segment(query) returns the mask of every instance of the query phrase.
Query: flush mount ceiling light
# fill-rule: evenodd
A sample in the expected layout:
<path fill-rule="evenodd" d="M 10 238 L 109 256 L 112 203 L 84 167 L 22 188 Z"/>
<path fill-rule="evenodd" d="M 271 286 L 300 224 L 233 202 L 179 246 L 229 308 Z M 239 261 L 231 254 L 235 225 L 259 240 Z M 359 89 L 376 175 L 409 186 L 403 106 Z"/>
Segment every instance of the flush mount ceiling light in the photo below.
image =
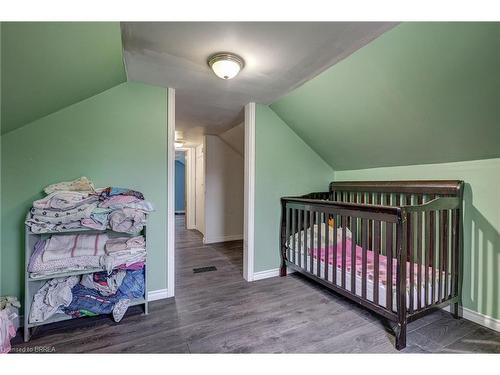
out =
<path fill-rule="evenodd" d="M 244 66 L 244 60 L 239 56 L 231 53 L 225 52 L 220 52 L 212 55 L 208 58 L 207 62 L 210 67 L 217 76 L 225 80 L 233 78 L 237 75 Z"/>

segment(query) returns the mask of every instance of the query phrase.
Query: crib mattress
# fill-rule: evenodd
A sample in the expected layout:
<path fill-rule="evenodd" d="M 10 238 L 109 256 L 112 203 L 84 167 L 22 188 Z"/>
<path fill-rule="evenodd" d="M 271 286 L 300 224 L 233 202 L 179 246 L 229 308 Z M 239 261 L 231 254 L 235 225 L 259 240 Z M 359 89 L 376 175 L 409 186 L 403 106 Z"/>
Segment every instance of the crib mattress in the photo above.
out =
<path fill-rule="evenodd" d="M 412 296 L 410 296 L 409 280 L 407 280 L 406 298 L 407 307 L 410 303 L 410 298 L 413 298 L 413 304 L 416 309 L 418 302 L 418 293 L 420 293 L 421 306 L 425 306 L 425 284 L 424 275 L 422 271 L 422 281 L 418 289 L 418 284 L 415 279 Z M 304 266 L 304 251 L 295 250 L 294 263 L 298 265 L 298 257 L 301 256 L 301 267 L 310 270 L 311 266 L 310 262 L 313 262 L 312 266 L 313 274 L 317 276 L 318 259 L 317 252 L 313 250 L 314 257 L 310 257 L 310 251 L 306 256 L 306 263 Z M 430 304 L 437 301 L 439 294 L 439 286 L 438 271 L 436 271 L 435 281 L 433 286 L 431 275 L 429 275 L 427 302 Z M 388 308 L 386 295 L 387 285 L 386 280 L 380 273 L 378 285 L 378 305 Z M 374 285 L 373 272 L 370 267 L 367 267 L 367 285 L 366 298 L 370 301 L 374 302 Z M 361 265 L 356 265 L 355 290 L 354 294 L 361 297 L 362 284 Z M 351 282 L 351 269 L 350 262 L 346 262 L 345 284 L 344 288 L 352 293 Z M 396 312 L 396 288 L 395 284 L 396 280 L 396 265 L 394 265 L 393 279 L 392 298 L 393 303 L 392 310 Z M 337 263 L 337 267 L 335 267 L 336 277 L 336 285 L 341 288 L 342 274 L 341 264 Z M 325 258 L 320 255 L 320 270 L 319 277 L 325 279 Z M 333 273 L 334 267 L 330 256 L 328 266 L 328 281 L 333 282 Z M 446 296 L 444 278 L 446 273 L 442 272 L 442 286 L 441 295 Z M 451 275 L 448 274 L 448 285 L 451 285 Z M 432 301 L 432 289 L 435 288 L 434 301 Z M 346 255 L 352 249 L 346 250 Z M 381 261 L 379 267 L 385 262 Z M 409 263 L 406 267 L 408 271 Z"/>

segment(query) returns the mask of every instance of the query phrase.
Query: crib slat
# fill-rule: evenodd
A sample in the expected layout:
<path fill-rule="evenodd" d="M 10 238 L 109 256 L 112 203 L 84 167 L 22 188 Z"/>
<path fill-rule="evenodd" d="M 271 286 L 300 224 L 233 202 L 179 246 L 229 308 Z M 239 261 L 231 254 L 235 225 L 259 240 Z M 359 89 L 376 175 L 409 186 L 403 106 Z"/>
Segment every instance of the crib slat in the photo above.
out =
<path fill-rule="evenodd" d="M 444 281 L 442 275 L 444 267 L 444 251 L 445 247 L 444 238 L 444 211 L 442 210 L 438 212 L 439 224 L 439 253 L 438 272 L 439 270 L 438 279 L 438 302 L 441 302 L 443 293 L 443 289 L 442 291 Z"/>
<path fill-rule="evenodd" d="M 329 248 L 330 250 L 329 243 L 330 242 L 329 237 L 330 230 L 329 223 L 329 216 L 325 212 L 324 216 L 325 230 L 325 245 L 324 243 L 325 248 L 325 252 L 324 269 L 325 267 L 324 274 L 324 279 L 328 281 L 329 279 Z"/>
<path fill-rule="evenodd" d="M 345 216 L 341 216 L 342 228 L 342 257 L 341 278 L 341 284 L 342 288 L 345 288 L 346 276 L 346 220 Z"/>
<path fill-rule="evenodd" d="M 378 304 L 379 298 L 379 255 L 380 251 L 381 231 L 381 222 L 377 220 L 374 221 L 375 229 L 374 234 L 375 242 L 373 250 L 374 252 L 374 265 L 373 286 L 373 299 L 375 304 Z"/>
<path fill-rule="evenodd" d="M 362 293 L 362 298 L 366 299 L 367 291 L 367 238 L 368 220 L 364 219 L 361 219 L 362 233 L 362 287 L 361 295 Z"/>
<path fill-rule="evenodd" d="M 422 306 L 421 296 L 422 286 L 422 244 L 423 226 L 422 213 L 418 212 L 416 213 L 417 217 L 417 266 L 418 264 L 417 273 L 417 309 L 420 310 Z M 421 205 L 423 201 L 422 199 L 422 195 L 418 195 L 417 200 L 417 204 Z"/>
<path fill-rule="evenodd" d="M 321 221 L 322 214 L 321 212 L 317 212 L 317 222 L 316 220 L 318 230 L 317 241 L 317 257 L 316 259 L 317 263 L 317 267 L 316 276 L 321 277 L 320 270 L 321 272 L 321 246 L 322 228 Z"/>
<path fill-rule="evenodd" d="M 296 258 L 298 257 L 298 262 L 297 259 L 296 259 L 295 263 L 298 263 L 299 267 L 302 267 L 302 256 L 301 258 L 302 250 L 302 238 L 303 234 L 302 225 L 302 219 L 304 212 L 301 208 L 299 211 L 298 209 L 298 222 L 297 226 L 298 238 L 298 248 L 296 254 Z"/>
<path fill-rule="evenodd" d="M 409 213 L 407 216 L 407 249 L 408 253 L 407 262 L 409 262 L 409 277 L 410 281 L 409 286 L 409 310 L 412 314 L 414 310 L 414 259 L 413 254 L 414 240 L 413 233 L 414 235 L 413 222 L 413 214 Z"/>
<path fill-rule="evenodd" d="M 332 283 L 336 285 L 337 283 L 337 236 L 338 216 L 334 214 L 333 238 L 333 243 L 332 264 L 333 262 L 332 271 Z"/>
<path fill-rule="evenodd" d="M 304 239 L 303 243 L 304 243 L 303 253 L 302 258 L 303 256 L 303 268 L 307 270 L 307 266 L 308 244 L 308 230 L 309 232 L 308 223 L 309 210 L 304 210 L 303 228 L 304 234 Z"/>
<path fill-rule="evenodd" d="M 436 291 L 436 279 L 435 281 L 436 273 L 436 244 L 435 221 L 436 217 L 434 211 L 430 211 L 430 240 L 429 247 L 430 245 L 429 254 L 430 258 L 431 276 L 431 303 L 435 303 Z M 435 198 L 432 194 L 430 197 L 431 200 Z"/>
<path fill-rule="evenodd" d="M 425 286 L 424 284 L 425 297 L 424 306 L 427 306 L 429 303 L 429 277 L 430 255 L 430 212 L 426 212 L 425 215 L 425 257 L 424 280 Z"/>
<path fill-rule="evenodd" d="M 292 248 L 290 260 L 291 262 L 296 263 L 296 257 L 297 245 L 297 241 L 295 241 L 295 236 L 297 236 L 297 240 L 301 240 L 299 238 L 299 232 L 297 228 L 297 214 L 298 210 L 296 209 L 292 209 L 292 232 L 294 233 L 293 250 Z"/>
<path fill-rule="evenodd" d="M 452 212 L 452 250 L 451 248 L 452 259 L 451 270 L 452 296 L 456 296 L 458 293 L 458 259 L 459 239 L 459 235 L 458 237 L 460 222 L 459 224 L 458 209 L 453 209 Z"/>
<path fill-rule="evenodd" d="M 291 244 L 290 237 L 291 236 L 290 231 L 290 225 L 291 227 L 290 218 L 290 213 L 291 209 L 290 208 L 286 208 L 286 223 L 285 227 L 286 235 L 285 237 L 286 241 L 286 256 L 289 261 L 290 257 L 289 255 L 290 253 L 290 248 Z"/>
<path fill-rule="evenodd" d="M 442 214 L 443 224 L 443 265 L 444 287 L 444 293 L 443 298 L 448 299 L 450 294 L 448 288 L 449 286 L 448 279 L 449 265 L 448 267 L 449 259 L 449 231 L 448 229 L 449 225 L 449 221 L 448 210 L 444 210 Z"/>
<path fill-rule="evenodd" d="M 373 248 L 373 229 L 372 224 L 373 226 L 373 221 L 370 220 L 368 223 L 368 243 L 370 248 Z M 368 196 L 368 204 L 373 204 L 373 196 L 372 198 L 373 193 L 369 193 Z"/>
<path fill-rule="evenodd" d="M 314 257 L 313 258 L 314 240 L 314 229 L 313 231 L 314 225 L 314 211 L 310 211 L 309 219 L 310 236 L 309 234 L 310 240 L 310 244 L 308 252 L 309 258 L 309 269 L 310 273 L 313 273 Z"/>
<path fill-rule="evenodd" d="M 393 311 L 393 286 L 392 282 L 393 260 L 393 250 L 392 252 L 393 244 L 393 223 L 386 223 L 386 255 L 387 259 L 386 280 L 386 307 L 389 311 Z"/>
<path fill-rule="evenodd" d="M 357 227 L 357 219 L 353 217 L 351 223 L 351 231 L 352 235 L 351 240 L 351 292 L 356 295 L 356 249 Z"/>

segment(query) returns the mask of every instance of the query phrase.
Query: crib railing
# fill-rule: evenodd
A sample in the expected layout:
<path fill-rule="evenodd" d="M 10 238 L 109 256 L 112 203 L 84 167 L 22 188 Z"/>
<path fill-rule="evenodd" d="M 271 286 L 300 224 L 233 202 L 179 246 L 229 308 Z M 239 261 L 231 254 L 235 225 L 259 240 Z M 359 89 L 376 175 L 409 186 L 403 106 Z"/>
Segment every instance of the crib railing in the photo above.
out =
<path fill-rule="evenodd" d="M 287 267 L 301 272 L 341 294 L 397 323 L 399 327 L 396 337 L 396 346 L 400 348 L 405 346 L 406 323 L 426 314 L 430 310 L 455 302 L 456 312 L 459 292 L 459 266 L 461 247 L 460 233 L 461 183 L 459 190 L 439 185 L 434 190 L 430 184 L 424 193 L 411 187 L 392 191 L 390 186 L 381 186 L 379 191 L 371 186 L 354 187 L 347 183 L 328 192 L 317 192 L 298 197 L 282 197 L 281 246 L 281 274 L 285 276 Z M 351 233 L 351 240 L 348 239 L 347 228 Z"/>

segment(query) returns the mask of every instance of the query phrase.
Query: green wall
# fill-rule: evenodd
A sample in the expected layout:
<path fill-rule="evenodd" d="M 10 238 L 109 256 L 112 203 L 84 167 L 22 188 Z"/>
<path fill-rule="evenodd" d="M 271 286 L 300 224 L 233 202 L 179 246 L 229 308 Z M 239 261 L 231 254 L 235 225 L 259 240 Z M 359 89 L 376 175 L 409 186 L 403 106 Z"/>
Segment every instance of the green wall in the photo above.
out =
<path fill-rule="evenodd" d="M 496 158 L 500 157 L 500 23 L 404 23 L 394 28 L 270 106 L 294 131 L 336 170 L 340 170 Z"/>
<path fill-rule="evenodd" d="M 115 22 L 4 22 L 2 37 L 2 101 L 1 105 L 2 133 L 10 131 L 49 114 L 97 94 L 126 81 L 125 69 L 123 62 L 120 24 Z"/>
<path fill-rule="evenodd" d="M 2 281 L 1 271 L 2 269 L 2 244 L 1 223 L 2 223 L 1 218 L 1 183 L 2 179 L 1 178 L 1 141 L 2 137 L 1 136 L 1 131 L 0 134 L 0 296 L 3 296 Z M 3 24 L 4 23 L 0 22 L 0 88 L 1 88 L 2 74 L 1 75 L 2 69 L 1 70 L 2 62 L 2 47 L 1 49 L 2 41 L 2 30 Z M 1 110 L 2 96 L 1 89 L 0 90 L 0 130 L 2 127 L 2 121 Z"/>
<path fill-rule="evenodd" d="M 335 171 L 335 181 L 358 180 L 387 180 L 410 179 L 463 179 L 466 184 L 464 194 L 464 243 L 463 286 L 462 299 L 465 307 L 500 320 L 500 195 L 499 191 L 500 181 L 500 159 L 495 159 L 449 163 L 366 169 L 362 170 Z"/>
<path fill-rule="evenodd" d="M 267 105 L 256 105 L 255 151 L 256 155 L 255 166 L 255 196 L 254 271 L 258 272 L 280 267 L 279 246 L 280 218 L 281 213 L 280 198 L 284 196 L 300 195 L 315 191 L 322 191 L 328 188 L 328 184 L 333 180 L 334 172 L 330 166 L 323 160 L 278 117 Z"/>
<path fill-rule="evenodd" d="M 2 184 L 2 242 L 1 267 L 2 293 L 17 296 L 22 296 L 24 272 L 24 218 L 33 200 L 41 198 L 43 187 L 51 183 L 86 176 L 93 180 L 97 186 L 122 186 L 140 190 L 154 204 L 156 211 L 151 214 L 148 223 L 148 264 L 149 290 L 166 289 L 166 273 L 167 265 L 166 252 L 167 202 L 167 128 L 166 124 L 167 106 L 167 89 L 133 83 L 125 83 L 3 135 L 1 140 Z"/>

